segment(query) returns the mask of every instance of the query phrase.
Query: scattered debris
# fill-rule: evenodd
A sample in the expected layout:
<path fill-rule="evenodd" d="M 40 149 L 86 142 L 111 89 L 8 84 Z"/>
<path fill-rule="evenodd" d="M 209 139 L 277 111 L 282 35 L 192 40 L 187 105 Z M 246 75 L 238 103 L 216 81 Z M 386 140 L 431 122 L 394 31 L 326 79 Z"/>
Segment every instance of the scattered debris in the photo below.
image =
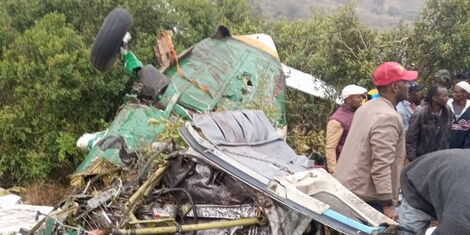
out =
<path fill-rule="evenodd" d="M 37 213 L 48 214 L 53 210 L 53 207 L 43 206 L 23 205 L 20 196 L 9 192 L 11 191 L 0 188 L 0 234 L 10 234 L 17 233 L 21 230 L 27 230 L 31 229 L 35 225 L 37 220 L 42 218 L 45 216 L 37 216 Z"/>
<path fill-rule="evenodd" d="M 49 214 L 43 234 L 60 234 L 73 231 L 83 233 L 89 233 L 100 230 L 106 233 L 127 234 L 154 234 L 184 232 L 204 230 L 212 231 L 206 234 L 221 234 L 246 231 L 255 234 L 272 234 L 265 209 L 267 204 L 274 208 L 273 201 L 242 183 L 203 162 L 196 160 L 189 151 L 185 151 L 174 144 L 172 149 L 159 150 L 145 154 L 137 154 L 138 158 L 135 162 L 120 169 L 119 174 L 115 175 L 112 180 L 105 182 L 105 175 L 100 176 L 98 180 L 94 176 L 87 179 L 88 183 L 82 188 L 77 188 L 77 194 L 70 195 L 59 210 Z M 294 219 L 292 229 L 303 232 L 311 219 L 302 216 L 300 221 Z M 167 158 L 155 162 L 153 156 L 158 152 L 164 154 Z M 140 170 L 150 163 L 152 167 L 147 171 Z M 290 231 L 283 231 L 277 234 L 291 234 Z M 280 216 L 271 212 L 272 215 Z"/>

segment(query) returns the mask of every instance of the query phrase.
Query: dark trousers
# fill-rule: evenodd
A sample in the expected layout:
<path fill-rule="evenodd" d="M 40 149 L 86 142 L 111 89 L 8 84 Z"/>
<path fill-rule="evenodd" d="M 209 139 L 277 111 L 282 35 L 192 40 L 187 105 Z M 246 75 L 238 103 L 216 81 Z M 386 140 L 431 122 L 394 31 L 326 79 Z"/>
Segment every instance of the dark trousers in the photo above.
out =
<path fill-rule="evenodd" d="M 383 206 L 380 204 L 372 202 L 365 202 L 368 204 L 378 211 L 382 213 L 384 212 L 383 210 Z"/>

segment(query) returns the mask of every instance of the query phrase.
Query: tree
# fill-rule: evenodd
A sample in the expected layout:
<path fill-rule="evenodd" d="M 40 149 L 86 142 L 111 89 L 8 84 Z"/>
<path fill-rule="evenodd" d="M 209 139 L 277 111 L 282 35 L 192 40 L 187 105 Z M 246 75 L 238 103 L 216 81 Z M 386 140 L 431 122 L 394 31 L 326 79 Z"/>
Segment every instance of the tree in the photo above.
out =
<path fill-rule="evenodd" d="M 228 27 L 233 35 L 238 35 L 259 33 L 263 32 L 262 26 L 265 22 L 261 16 L 257 16 L 253 14 L 254 9 L 248 0 L 241 0 L 237 1 L 227 0 L 216 0 L 216 6 L 218 13 L 218 25 L 224 25 Z"/>
<path fill-rule="evenodd" d="M 470 68 L 470 1 L 466 0 L 428 0 L 419 19 L 415 24 L 415 28 L 412 34 L 409 43 L 408 53 L 414 66 L 420 73 L 420 78 L 428 83 L 432 83 L 433 74 L 440 69 L 447 69 L 450 71 L 456 71 L 462 68 Z"/>
<path fill-rule="evenodd" d="M 3 51 L 18 35 L 18 33 L 12 25 L 12 19 L 9 15 L 2 13 L 0 13 L 0 60 L 2 59 Z M 2 101 L 0 99 L 0 106 Z"/>
<path fill-rule="evenodd" d="M 81 160 L 81 153 L 75 148 L 75 141 L 80 134 L 90 130 L 102 127 L 100 120 L 105 119 L 107 114 L 114 108 L 120 99 L 120 92 L 125 86 L 127 78 L 115 79 L 117 73 L 112 77 L 94 72 L 88 60 L 89 50 L 82 36 L 77 33 L 70 24 L 65 23 L 65 16 L 60 14 L 48 14 L 36 22 L 34 27 L 25 31 L 23 35 L 19 36 L 4 52 L 4 58 L 0 64 L 0 101 L 5 102 L 0 108 L 0 131 L 1 135 L 0 146 L 0 181 L 10 184 L 44 178 L 51 175 L 58 167 L 73 166 Z"/>

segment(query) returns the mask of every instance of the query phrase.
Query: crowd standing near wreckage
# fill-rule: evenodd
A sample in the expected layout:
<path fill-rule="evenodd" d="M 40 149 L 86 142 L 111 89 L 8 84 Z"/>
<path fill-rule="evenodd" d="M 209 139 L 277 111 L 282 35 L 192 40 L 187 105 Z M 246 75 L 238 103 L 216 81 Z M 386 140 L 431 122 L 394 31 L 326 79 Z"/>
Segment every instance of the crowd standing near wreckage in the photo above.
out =
<path fill-rule="evenodd" d="M 436 81 L 428 90 L 427 96 L 423 100 L 421 93 L 424 87 L 413 81 L 418 78 L 418 71 L 407 71 L 403 66 L 395 62 L 385 62 L 377 68 L 373 74 L 373 81 L 380 95 L 362 106 L 353 108 L 348 100 L 335 113 L 328 124 L 327 139 L 327 164 L 333 165 L 326 167 L 342 184 L 369 204 L 391 218 L 398 219 L 403 229 L 398 234 L 423 234 L 433 219 L 440 223 L 434 234 L 465 234 L 470 233 L 468 209 L 458 208 L 458 204 L 464 204 L 467 197 L 467 183 L 457 183 L 460 180 L 468 183 L 467 168 L 458 164 L 469 165 L 470 150 L 460 151 L 438 151 L 448 149 L 470 149 L 470 102 L 468 98 L 470 93 L 470 70 L 463 69 L 456 75 L 453 87 L 452 98 L 448 100 L 448 89 L 444 84 L 449 84 L 450 76 L 444 79 L 440 76 L 436 76 Z M 345 108 L 351 113 L 347 122 L 340 122 L 341 127 L 348 132 L 344 142 L 332 137 L 331 124 Z M 337 165 L 328 154 L 335 147 L 341 151 Z M 365 91 L 358 87 L 355 94 L 364 95 Z M 344 88 L 343 94 L 351 90 L 351 85 Z M 401 173 L 408 161 L 413 163 Z M 398 201 L 400 189 L 404 197 Z M 405 184 L 400 188 L 400 172 L 401 182 Z"/>

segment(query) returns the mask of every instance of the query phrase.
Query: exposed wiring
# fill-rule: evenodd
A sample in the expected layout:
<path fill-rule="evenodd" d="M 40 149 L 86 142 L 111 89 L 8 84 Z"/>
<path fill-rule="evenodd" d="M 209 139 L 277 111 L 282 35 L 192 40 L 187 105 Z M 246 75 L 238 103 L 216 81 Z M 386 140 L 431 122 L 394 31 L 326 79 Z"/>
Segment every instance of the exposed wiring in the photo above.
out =
<path fill-rule="evenodd" d="M 188 191 L 182 188 L 162 188 L 164 189 L 157 190 L 156 193 L 159 194 L 164 194 L 177 191 L 177 192 L 181 192 L 185 193 L 189 200 L 191 204 L 194 216 L 194 222 L 196 225 L 199 221 L 197 213 L 196 206 L 192 198 L 192 197 Z M 195 231 L 194 230 L 193 235 L 197 235 L 197 231 Z"/>

